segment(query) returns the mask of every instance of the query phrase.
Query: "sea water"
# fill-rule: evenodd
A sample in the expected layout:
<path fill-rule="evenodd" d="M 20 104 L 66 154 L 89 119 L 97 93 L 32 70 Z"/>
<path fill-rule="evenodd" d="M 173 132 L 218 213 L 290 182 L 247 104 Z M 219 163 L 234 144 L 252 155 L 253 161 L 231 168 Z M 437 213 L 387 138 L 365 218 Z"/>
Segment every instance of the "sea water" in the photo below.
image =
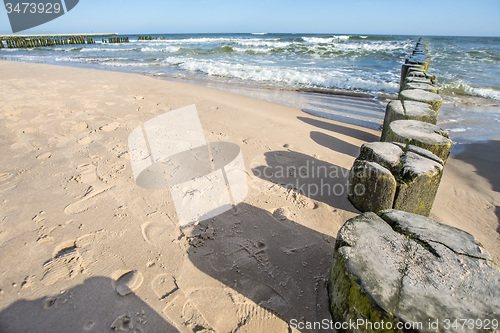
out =
<path fill-rule="evenodd" d="M 181 78 L 228 90 L 238 88 L 236 92 L 297 107 L 315 115 L 351 123 L 371 128 L 379 128 L 383 118 L 386 98 L 395 98 L 398 92 L 401 65 L 410 54 L 418 38 L 414 36 L 339 35 L 327 34 L 286 34 L 254 33 L 250 34 L 149 34 L 154 40 L 139 40 L 139 35 L 121 35 L 117 37 L 129 37 L 130 43 L 102 43 L 95 37 L 96 44 L 72 45 L 23 49 L 0 49 L 0 59 L 50 63 L 132 72 L 167 78 Z M 436 75 L 445 102 L 439 115 L 439 124 L 449 130 L 453 139 L 459 143 L 483 140 L 500 135 L 500 38 L 488 37 L 423 37 L 432 58 L 429 72 Z M 330 106 L 341 101 L 337 98 L 320 95 L 310 91 L 351 95 L 356 94 L 373 99 L 376 103 L 366 108 L 364 114 L 351 114 L 348 107 L 341 115 Z M 296 89 L 310 93 L 296 93 Z"/>

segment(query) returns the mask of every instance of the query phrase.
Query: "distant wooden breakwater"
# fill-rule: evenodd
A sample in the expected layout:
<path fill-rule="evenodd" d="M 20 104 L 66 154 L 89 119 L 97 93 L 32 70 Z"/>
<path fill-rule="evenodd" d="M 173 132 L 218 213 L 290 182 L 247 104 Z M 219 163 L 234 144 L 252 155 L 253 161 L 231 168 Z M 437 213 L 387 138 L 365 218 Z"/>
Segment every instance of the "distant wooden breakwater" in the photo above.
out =
<path fill-rule="evenodd" d="M 0 35 L 0 49 L 5 48 L 24 48 L 47 47 L 62 45 L 96 44 L 94 38 L 103 37 L 107 38 L 102 38 L 102 44 L 123 43 L 130 43 L 129 37 L 108 37 L 118 35 L 115 33 L 101 33 L 97 34 L 91 33 L 89 34 L 68 34 L 46 35 Z M 146 36 L 138 36 L 138 41 L 147 41 L 159 39 L 159 37 Z"/>
<path fill-rule="evenodd" d="M 111 33 L 107 34 L 93 34 L 71 35 L 15 35 L 17 36 L 0 35 L 0 48 L 24 48 L 47 47 L 62 45 L 96 44 L 95 43 L 94 37 L 112 36 L 116 33 Z M 102 39 L 102 43 L 129 43 L 129 37 L 109 37 Z"/>

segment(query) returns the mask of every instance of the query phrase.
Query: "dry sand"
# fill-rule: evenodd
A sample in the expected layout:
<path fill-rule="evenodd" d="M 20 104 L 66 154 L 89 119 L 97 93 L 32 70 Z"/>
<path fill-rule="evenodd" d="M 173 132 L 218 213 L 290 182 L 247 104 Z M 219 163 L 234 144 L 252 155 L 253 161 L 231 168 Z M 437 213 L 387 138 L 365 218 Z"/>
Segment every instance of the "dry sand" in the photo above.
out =
<path fill-rule="evenodd" d="M 159 80 L 139 75 L 44 65 L 0 61 L 0 332 L 103 332 L 114 331 L 149 332 L 289 332 L 291 320 L 318 321 L 329 318 L 325 285 L 336 233 L 346 220 L 359 214 L 346 199 L 346 176 L 363 142 L 378 141 L 380 132 L 312 116 L 296 109 L 203 87 Z M 243 204 L 215 218 L 181 230 L 168 190 L 144 190 L 135 184 L 128 155 L 127 138 L 133 129 L 150 119 L 169 111 L 192 104 L 196 104 L 207 141 L 231 142 L 240 146 L 245 160 L 250 191 Z M 496 260 L 500 262 L 499 192 L 500 184 L 498 173 L 500 140 L 470 146 L 462 154 L 449 158 L 431 217 L 441 222 L 461 228 L 475 235 Z M 327 169 L 328 178 L 312 173 Z"/>

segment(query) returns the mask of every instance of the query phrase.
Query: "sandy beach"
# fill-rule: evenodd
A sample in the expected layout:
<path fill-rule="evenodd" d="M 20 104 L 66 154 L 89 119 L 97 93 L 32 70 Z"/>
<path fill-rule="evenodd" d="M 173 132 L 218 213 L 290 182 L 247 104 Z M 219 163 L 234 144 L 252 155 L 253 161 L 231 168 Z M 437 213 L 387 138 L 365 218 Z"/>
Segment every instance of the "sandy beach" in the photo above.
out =
<path fill-rule="evenodd" d="M 0 332 L 13 332 L 297 332 L 291 322 L 329 319 L 326 281 L 337 232 L 346 220 L 360 214 L 347 200 L 347 174 L 363 143 L 379 140 L 379 131 L 313 116 L 298 109 L 209 88 L 132 74 L 0 60 Z M 246 199 L 234 209 L 195 225 L 181 229 L 169 190 L 149 190 L 137 186 L 132 173 L 127 142 L 131 131 L 152 118 L 189 105 L 196 105 L 207 142 L 231 142 L 239 146 L 244 157 L 249 189 Z M 500 263 L 500 177 L 497 170 L 500 160 L 500 139 L 467 145 L 463 152 L 449 158 L 431 215 L 437 221 L 460 228 L 474 235 L 489 252 L 496 263 Z M 345 101 L 360 112 L 374 101 L 346 96 Z M 133 286 L 133 292 L 121 296 L 124 285 Z M 328 170 L 326 177 L 317 170 Z"/>

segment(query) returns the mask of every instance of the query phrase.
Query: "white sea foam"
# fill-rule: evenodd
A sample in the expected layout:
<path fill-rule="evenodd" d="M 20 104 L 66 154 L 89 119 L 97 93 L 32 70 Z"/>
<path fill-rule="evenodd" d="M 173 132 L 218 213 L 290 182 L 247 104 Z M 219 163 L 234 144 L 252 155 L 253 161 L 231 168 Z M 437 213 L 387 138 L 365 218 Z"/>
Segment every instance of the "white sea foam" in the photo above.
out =
<path fill-rule="evenodd" d="M 404 44 L 402 45 L 390 42 L 379 42 L 367 43 L 363 42 L 361 43 L 333 43 L 333 46 L 337 49 L 348 51 L 368 51 L 372 52 L 387 51 L 391 51 L 405 49 L 410 45 Z"/>
<path fill-rule="evenodd" d="M 142 63 L 136 62 L 130 62 L 126 63 L 122 62 L 104 62 L 99 64 L 102 65 L 113 67 L 150 67 L 151 65 L 151 63 L 146 63 L 140 62 Z"/>
<path fill-rule="evenodd" d="M 460 80 L 449 83 L 441 85 L 441 90 L 445 92 L 457 93 L 458 94 L 474 96 L 482 97 L 496 100 L 500 100 L 500 92 L 498 89 L 486 87 L 474 87 L 468 84 L 461 80 Z"/>
<path fill-rule="evenodd" d="M 160 48 L 147 47 L 143 47 L 139 50 L 141 50 L 141 52 L 161 52 L 164 51 Z"/>
<path fill-rule="evenodd" d="M 66 56 L 61 56 L 63 57 L 55 57 L 56 62 L 57 61 L 64 62 L 85 62 L 78 58 Z"/>
<path fill-rule="evenodd" d="M 138 50 L 140 49 L 122 48 L 107 48 L 103 47 L 99 48 L 92 48 L 85 47 L 81 48 L 80 52 L 124 52 Z"/>
<path fill-rule="evenodd" d="M 160 52 L 173 53 L 177 52 L 182 48 L 179 46 L 164 46 L 161 48 L 147 47 L 143 47 L 139 50 L 142 52 L 151 52 L 149 53 Z"/>
<path fill-rule="evenodd" d="M 347 35 L 337 35 L 339 36 L 334 36 L 334 38 L 341 40 L 347 40 L 351 37 Z"/>
<path fill-rule="evenodd" d="M 331 43 L 335 41 L 345 41 L 349 40 L 350 36 L 344 35 L 337 35 L 339 36 L 325 37 L 302 37 L 302 39 L 306 42 L 316 44 L 320 44 Z"/>
<path fill-rule="evenodd" d="M 473 91 L 475 95 L 482 97 L 498 100 L 500 100 L 500 91 L 490 88 L 473 88 Z"/>
<path fill-rule="evenodd" d="M 119 57 L 96 58 L 90 57 L 81 57 L 79 58 L 64 56 L 62 57 L 55 57 L 55 60 L 59 62 L 68 62 L 83 63 L 96 64 L 105 66 L 118 67 L 142 67 L 151 66 L 151 63 L 135 62 L 130 62 L 129 58 Z"/>
<path fill-rule="evenodd" d="M 182 48 L 179 46 L 168 46 L 164 48 L 165 51 L 169 53 L 173 53 L 177 52 Z"/>
<path fill-rule="evenodd" d="M 220 37 L 215 37 L 211 38 L 207 37 L 199 37 L 201 38 L 197 38 L 175 39 L 171 39 L 163 40 L 160 42 L 165 43 L 186 44 L 204 44 L 211 43 L 230 42 L 234 42 L 240 40 L 240 38 Z M 157 41 L 153 42 L 159 44 L 157 45 L 161 44 Z"/>
<path fill-rule="evenodd" d="M 264 83 L 277 84 L 283 86 L 307 86 L 330 87 L 353 90 L 383 91 L 392 92 L 396 91 L 398 85 L 394 82 L 388 82 L 372 80 L 365 78 L 355 77 L 343 72 L 332 70 L 304 68 L 290 68 L 279 66 L 274 66 L 254 65 L 235 63 L 224 61 L 215 61 L 204 59 L 199 59 L 179 57 L 168 57 L 164 63 L 177 66 L 182 69 L 192 72 L 203 73 L 210 76 L 225 77 L 231 79 L 237 79 Z"/>
<path fill-rule="evenodd" d="M 400 41 L 396 42 L 390 41 L 372 41 L 368 42 L 364 41 L 348 41 L 348 39 L 342 39 L 337 37 L 331 37 L 327 38 L 323 37 L 304 37 L 302 38 L 307 44 L 310 50 L 321 55 L 330 52 L 340 51 L 345 52 L 390 52 L 400 50 L 408 50 L 415 45 L 410 41 Z"/>
<path fill-rule="evenodd" d="M 248 53 L 267 53 L 272 51 L 274 49 L 272 48 L 255 48 L 247 47 L 243 48 L 239 47 L 232 47 L 233 51 L 237 52 Z"/>
<path fill-rule="evenodd" d="M 241 40 L 236 40 L 235 43 L 242 46 L 249 46 L 264 47 L 281 48 L 285 48 L 290 46 L 294 43 L 290 42 L 286 42 L 280 41 L 277 39 L 239 39 Z"/>
<path fill-rule="evenodd" d="M 53 50 L 61 52 L 74 52 L 79 51 L 84 47 L 67 47 L 65 48 L 61 47 L 57 47 L 59 48 L 54 48 Z"/>
<path fill-rule="evenodd" d="M 334 38 L 330 37 L 331 38 L 319 37 L 302 37 L 303 40 L 308 43 L 315 44 L 327 44 L 333 42 Z"/>

